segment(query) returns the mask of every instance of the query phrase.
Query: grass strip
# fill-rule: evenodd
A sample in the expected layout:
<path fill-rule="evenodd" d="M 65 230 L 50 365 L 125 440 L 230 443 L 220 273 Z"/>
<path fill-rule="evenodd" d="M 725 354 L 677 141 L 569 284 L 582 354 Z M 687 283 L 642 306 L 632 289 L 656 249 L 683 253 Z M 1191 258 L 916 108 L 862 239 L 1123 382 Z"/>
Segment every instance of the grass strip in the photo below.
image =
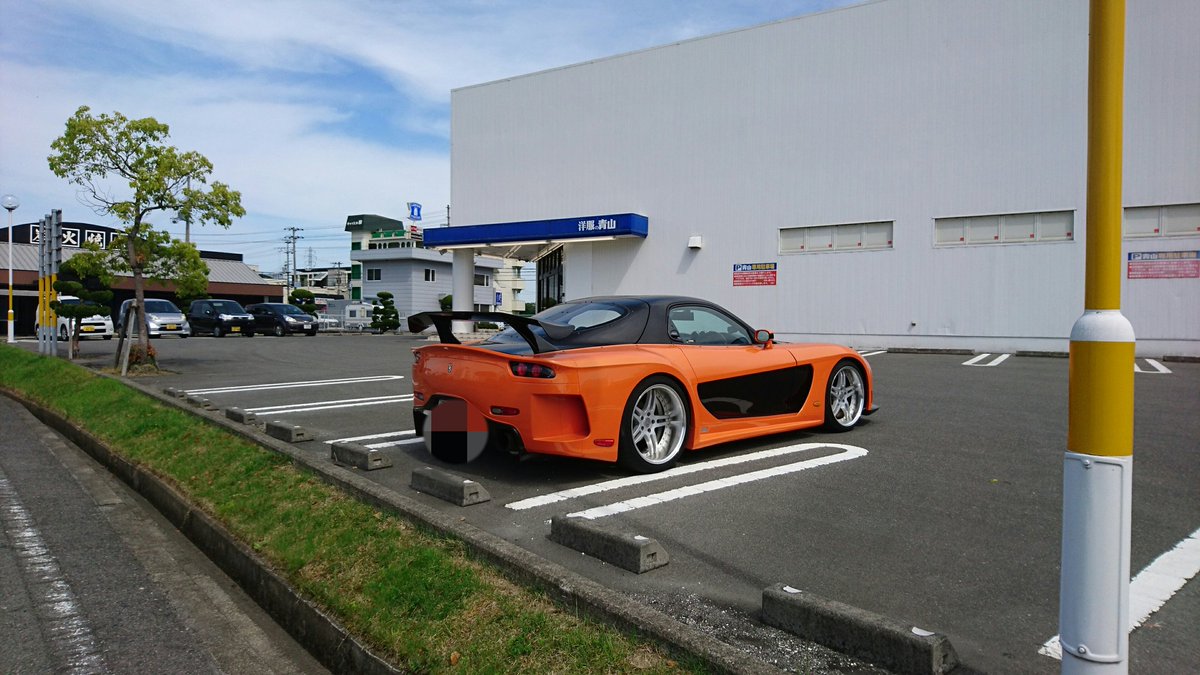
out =
<path fill-rule="evenodd" d="M 306 597 L 338 620 L 361 641 L 401 670 L 423 672 L 657 673 L 704 670 L 700 663 L 677 663 L 660 647 L 559 607 L 544 595 L 515 585 L 490 566 L 468 557 L 461 541 L 431 534 L 396 516 L 365 505 L 279 455 L 159 402 L 128 386 L 59 359 L 39 356 L 18 348 L 0 345 L 0 384 L 64 416 L 128 460 L 164 479 L 254 550 Z"/>

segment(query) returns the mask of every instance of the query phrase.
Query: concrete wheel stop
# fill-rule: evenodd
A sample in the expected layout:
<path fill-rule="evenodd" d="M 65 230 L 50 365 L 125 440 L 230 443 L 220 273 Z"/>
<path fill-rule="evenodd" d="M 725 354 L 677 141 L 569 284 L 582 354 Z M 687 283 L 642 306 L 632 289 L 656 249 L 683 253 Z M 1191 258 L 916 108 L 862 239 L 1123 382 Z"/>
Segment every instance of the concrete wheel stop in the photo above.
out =
<path fill-rule="evenodd" d="M 667 565 L 670 557 L 665 548 L 654 539 L 637 534 L 625 532 L 589 519 L 576 516 L 559 515 L 552 518 L 549 538 L 555 542 L 586 554 L 623 569 L 639 574 Z"/>
<path fill-rule="evenodd" d="M 271 437 L 288 442 L 293 443 L 312 440 L 312 436 L 302 427 L 282 422 L 275 421 L 271 421 L 266 423 L 264 431 Z"/>
<path fill-rule="evenodd" d="M 353 467 L 366 471 L 387 468 L 393 465 L 392 460 L 377 449 L 373 449 L 357 443 L 345 442 L 331 443 L 331 458 L 336 464 Z"/>
<path fill-rule="evenodd" d="M 246 411 L 237 407 L 232 407 L 224 409 L 225 417 L 233 421 L 245 424 L 254 424 L 258 421 L 255 413 Z"/>
<path fill-rule="evenodd" d="M 947 636 L 920 628 L 782 584 L 777 584 L 764 590 L 762 598 L 762 620 L 768 624 L 839 651 L 873 662 L 897 673 L 916 675 L 940 675 L 950 672 L 961 664 Z"/>
<path fill-rule="evenodd" d="M 423 467 L 413 471 L 410 482 L 410 487 L 414 490 L 428 494 L 461 506 L 467 506 L 490 501 L 490 495 L 484 487 L 476 481 L 430 467 Z"/>

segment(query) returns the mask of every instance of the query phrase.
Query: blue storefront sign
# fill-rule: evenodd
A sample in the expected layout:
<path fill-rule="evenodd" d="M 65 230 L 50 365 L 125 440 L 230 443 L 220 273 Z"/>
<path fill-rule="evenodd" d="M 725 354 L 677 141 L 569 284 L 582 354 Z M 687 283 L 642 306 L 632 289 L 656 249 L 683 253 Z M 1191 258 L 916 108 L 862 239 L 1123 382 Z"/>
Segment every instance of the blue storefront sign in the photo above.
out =
<path fill-rule="evenodd" d="M 603 237 L 646 237 L 648 233 L 648 217 L 639 214 L 625 213 L 533 221 L 473 225 L 428 229 L 424 230 L 425 246 L 431 248 L 457 246 L 547 242 L 552 241 L 565 241 Z"/>

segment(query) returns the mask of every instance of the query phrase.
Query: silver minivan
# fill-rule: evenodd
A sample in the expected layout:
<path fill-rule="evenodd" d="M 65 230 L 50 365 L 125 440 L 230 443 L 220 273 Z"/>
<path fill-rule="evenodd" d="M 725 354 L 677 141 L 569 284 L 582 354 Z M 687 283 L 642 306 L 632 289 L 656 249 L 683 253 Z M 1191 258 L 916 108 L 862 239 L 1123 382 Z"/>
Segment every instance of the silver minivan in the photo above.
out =
<path fill-rule="evenodd" d="M 188 337 L 190 333 L 190 327 L 186 318 L 180 309 L 169 300 L 154 298 L 145 298 L 145 315 L 148 326 L 148 333 L 151 338 L 160 337 L 164 335 L 177 335 L 184 338 Z M 117 333 L 121 332 L 122 324 L 126 311 L 133 302 L 133 299 L 126 299 L 121 305 L 117 315 Z M 130 334 L 137 334 L 136 326 Z M 136 319 L 131 315 L 131 321 Z"/>

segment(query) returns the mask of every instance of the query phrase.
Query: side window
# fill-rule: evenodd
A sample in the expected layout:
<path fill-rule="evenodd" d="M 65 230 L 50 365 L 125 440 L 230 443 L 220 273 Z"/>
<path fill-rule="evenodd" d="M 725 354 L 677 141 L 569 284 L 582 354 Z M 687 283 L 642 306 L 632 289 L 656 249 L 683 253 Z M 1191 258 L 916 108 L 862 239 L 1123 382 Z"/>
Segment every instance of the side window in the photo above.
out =
<path fill-rule="evenodd" d="M 709 307 L 678 306 L 671 309 L 669 313 L 669 335 L 674 339 L 685 344 L 706 345 L 752 345 L 751 335 L 739 323 L 723 313 Z"/>

